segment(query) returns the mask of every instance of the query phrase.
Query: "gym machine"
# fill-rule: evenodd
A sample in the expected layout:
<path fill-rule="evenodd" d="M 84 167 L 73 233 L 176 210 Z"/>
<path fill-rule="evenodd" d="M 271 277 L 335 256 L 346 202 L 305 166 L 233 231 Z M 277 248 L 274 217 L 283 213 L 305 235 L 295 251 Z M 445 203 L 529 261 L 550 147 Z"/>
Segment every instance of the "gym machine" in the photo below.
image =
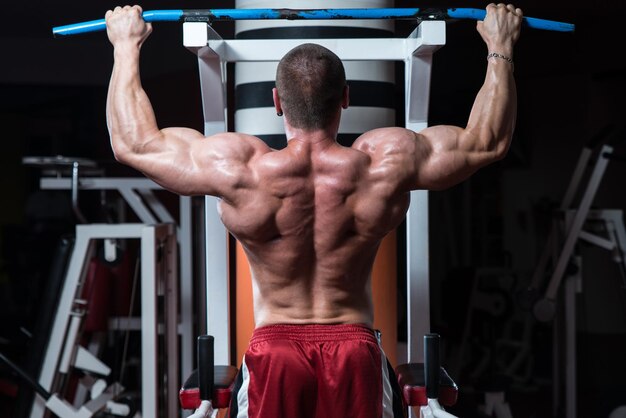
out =
<path fill-rule="evenodd" d="M 582 241 L 609 251 L 620 272 L 624 287 L 626 287 L 626 230 L 624 224 L 623 210 L 617 209 L 590 209 L 610 161 L 623 159 L 614 155 L 613 148 L 609 143 L 615 140 L 615 133 L 606 127 L 587 143 L 582 150 L 565 194 L 558 209 L 554 214 L 548 238 L 531 280 L 529 288 L 521 297 L 520 302 L 533 309 L 534 316 L 541 321 L 554 321 L 553 344 L 553 415 L 557 416 L 560 406 L 560 398 L 564 399 L 566 417 L 576 418 L 577 414 L 576 299 L 576 295 L 582 292 L 583 280 L 582 270 L 583 258 L 576 254 L 576 245 Z M 560 286 L 563 281 L 563 310 L 559 311 L 557 304 Z M 544 281 L 549 276 L 543 295 L 539 293 Z M 577 193 L 582 194 L 577 208 L 574 203 Z M 583 180 L 587 172 L 587 182 L 583 189 Z M 592 166 L 589 174 L 588 166 Z"/>

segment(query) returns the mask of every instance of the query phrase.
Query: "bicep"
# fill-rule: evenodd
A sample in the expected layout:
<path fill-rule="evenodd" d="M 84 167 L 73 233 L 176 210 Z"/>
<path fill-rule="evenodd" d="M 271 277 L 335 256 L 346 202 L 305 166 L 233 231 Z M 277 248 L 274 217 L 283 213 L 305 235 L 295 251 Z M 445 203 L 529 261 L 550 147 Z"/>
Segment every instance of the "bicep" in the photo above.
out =
<path fill-rule="evenodd" d="M 416 137 L 417 146 L 416 151 L 416 183 L 412 186 L 415 189 L 442 190 L 453 186 L 465 180 L 480 168 L 493 160 L 493 152 L 476 149 L 467 145 L 476 143 L 471 137 L 475 135 L 472 131 L 454 126 L 440 125 L 427 128 L 420 132 Z"/>

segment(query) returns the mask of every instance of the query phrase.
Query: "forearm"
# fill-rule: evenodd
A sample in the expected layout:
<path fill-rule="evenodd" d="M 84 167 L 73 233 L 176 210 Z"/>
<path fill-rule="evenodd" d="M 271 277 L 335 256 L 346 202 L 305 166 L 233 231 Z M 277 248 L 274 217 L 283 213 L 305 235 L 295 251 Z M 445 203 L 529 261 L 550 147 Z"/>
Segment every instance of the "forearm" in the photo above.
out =
<path fill-rule="evenodd" d="M 481 152 L 493 153 L 494 158 L 500 158 L 504 156 L 509 147 L 515 126 L 517 107 L 517 96 L 512 64 L 501 58 L 489 58 L 484 82 L 474 102 L 466 129 L 468 143 L 460 145 L 469 150 Z M 503 55 L 511 56 L 513 52 L 505 51 Z"/>
<path fill-rule="evenodd" d="M 108 92 L 107 105 L 107 123 L 111 140 L 111 145 L 117 158 L 123 160 L 134 154 L 140 153 L 145 150 L 145 145 L 159 133 L 158 127 L 152 106 L 141 84 L 139 69 L 139 47 L 131 44 L 122 44 L 116 46 L 114 50 L 114 64 Z"/>

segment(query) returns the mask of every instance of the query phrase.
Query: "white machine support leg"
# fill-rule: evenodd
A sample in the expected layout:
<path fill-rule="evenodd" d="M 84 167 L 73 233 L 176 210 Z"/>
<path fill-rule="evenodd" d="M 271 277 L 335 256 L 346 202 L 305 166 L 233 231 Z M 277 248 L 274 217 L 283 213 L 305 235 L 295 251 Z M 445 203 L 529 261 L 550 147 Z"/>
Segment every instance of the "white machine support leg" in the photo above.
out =
<path fill-rule="evenodd" d="M 408 362 L 424 362 L 424 356 L 423 349 L 418 342 L 422 336 L 430 332 L 429 273 L 428 214 L 428 191 L 413 191 L 411 195 L 411 205 L 407 214 L 406 227 L 407 252 L 406 256 L 407 268 L 407 312 L 411 312 L 407 317 L 408 328 L 407 338 Z"/>
<path fill-rule="evenodd" d="M 206 298 L 212 302 L 207 304 L 207 333 L 215 337 L 214 356 L 216 364 L 230 365 L 229 277 L 228 268 L 228 234 L 222 223 L 217 210 L 218 200 L 213 197 L 206 197 L 205 204 L 206 264 Z M 205 136 L 221 132 L 227 131 L 226 114 L 227 110 L 226 97 L 226 62 L 221 59 L 217 52 L 206 46 L 208 40 L 219 38 L 206 23 L 198 22 L 185 22 L 183 26 L 184 45 L 197 54 L 199 67 L 205 124 Z"/>
<path fill-rule="evenodd" d="M 177 272 L 178 268 L 177 262 L 178 258 L 178 251 L 176 237 L 173 230 L 174 226 L 171 224 L 162 226 L 158 232 L 160 240 L 164 241 L 164 260 L 160 261 L 164 264 L 163 279 L 165 283 L 165 312 L 167 355 L 167 390 L 166 394 L 167 400 L 167 417 L 177 417 L 179 414 L 178 399 L 177 395 L 180 388 L 178 360 L 179 356 L 178 331 L 178 307 L 179 297 Z"/>
<path fill-rule="evenodd" d="M 177 399 L 178 383 L 178 353 L 177 316 L 178 300 L 177 287 L 176 243 L 172 224 L 144 227 L 141 234 L 142 280 L 142 293 L 141 297 L 142 325 L 142 416 L 159 417 L 159 383 L 164 381 L 159 371 L 159 358 L 166 358 L 167 370 L 166 405 L 167 417 L 174 417 L 178 415 Z M 158 313 L 158 304 L 159 288 L 165 292 L 165 345 L 166 355 L 159 354 L 158 332 L 159 328 Z"/>
<path fill-rule="evenodd" d="M 407 296 L 408 327 L 407 334 L 407 362 L 423 362 L 424 357 L 422 340 L 424 335 L 430 332 L 429 251 L 428 239 L 429 235 L 428 220 L 428 191 L 412 191 L 411 196 L 411 204 L 407 215 L 406 228 Z M 432 54 L 445 43 L 445 22 L 423 22 L 408 38 L 418 38 L 422 40 L 420 48 L 410 52 L 405 61 L 405 68 L 406 128 L 418 132 L 427 127 L 432 59 Z"/>
<path fill-rule="evenodd" d="M 142 231 L 141 248 L 141 258 L 144 262 L 141 273 L 141 343 L 142 366 L 141 372 L 142 388 L 142 416 L 157 417 L 158 409 L 158 393 L 159 367 L 157 355 L 158 341 L 158 323 L 154 319 L 158 316 L 157 303 L 158 298 L 155 265 L 157 260 L 156 239 L 154 230 L 146 229 Z"/>
<path fill-rule="evenodd" d="M 206 197 L 205 204 L 206 250 L 206 285 L 207 301 L 207 334 L 215 336 L 214 352 L 215 364 L 230 365 L 230 331 L 228 252 L 228 236 L 217 211 L 218 200 L 213 197 Z"/>
<path fill-rule="evenodd" d="M 195 337 L 193 334 L 193 302 L 194 298 L 193 293 L 193 245 L 192 222 L 192 202 L 191 197 L 181 196 L 179 203 L 180 211 L 180 220 L 178 234 L 179 241 L 180 279 L 180 318 L 179 333 L 181 337 L 181 362 L 180 377 L 184 379 L 191 374 L 193 367 Z"/>

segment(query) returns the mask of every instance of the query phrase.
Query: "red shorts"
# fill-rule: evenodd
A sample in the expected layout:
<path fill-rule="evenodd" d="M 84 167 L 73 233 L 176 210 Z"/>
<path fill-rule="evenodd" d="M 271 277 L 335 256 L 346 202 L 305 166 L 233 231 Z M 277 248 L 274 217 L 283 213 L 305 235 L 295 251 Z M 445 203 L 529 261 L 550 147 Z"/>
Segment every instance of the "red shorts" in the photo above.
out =
<path fill-rule="evenodd" d="M 367 326 L 348 324 L 335 325 L 274 325 L 258 328 L 254 332 L 236 380 L 231 400 L 229 417 L 272 418 L 290 417 L 297 418 L 331 417 L 380 418 L 405 417 L 396 377 L 383 352 L 374 331 Z"/>

